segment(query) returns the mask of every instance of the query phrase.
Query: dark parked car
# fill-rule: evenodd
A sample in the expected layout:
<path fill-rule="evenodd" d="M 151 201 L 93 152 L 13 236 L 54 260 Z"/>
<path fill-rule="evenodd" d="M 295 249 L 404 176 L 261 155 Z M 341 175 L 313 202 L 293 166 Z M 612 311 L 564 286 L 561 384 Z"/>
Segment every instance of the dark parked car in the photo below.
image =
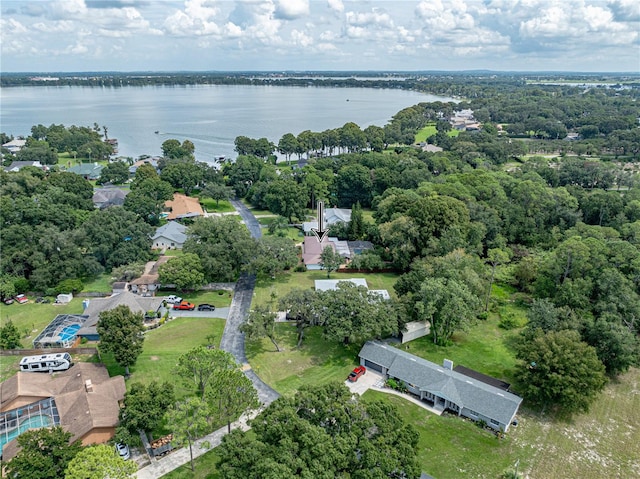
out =
<path fill-rule="evenodd" d="M 215 311 L 215 306 L 210 304 L 199 304 L 197 308 L 198 311 Z"/>

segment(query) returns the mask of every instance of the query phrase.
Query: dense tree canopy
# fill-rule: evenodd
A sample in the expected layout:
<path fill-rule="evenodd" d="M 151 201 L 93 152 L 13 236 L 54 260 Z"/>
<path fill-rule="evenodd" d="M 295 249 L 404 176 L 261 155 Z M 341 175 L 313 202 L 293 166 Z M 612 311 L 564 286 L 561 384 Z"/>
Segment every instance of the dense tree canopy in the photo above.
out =
<path fill-rule="evenodd" d="M 82 449 L 69 463 L 64 478 L 67 479 L 94 479 L 98 478 L 121 479 L 128 479 L 132 478 L 137 470 L 137 464 L 133 461 L 127 461 L 120 457 L 116 451 L 112 446 L 105 444 L 98 444 Z"/>
<path fill-rule="evenodd" d="M 334 384 L 302 388 L 293 398 L 280 397 L 252 421 L 252 435 L 236 430 L 225 436 L 219 450 L 219 469 L 223 478 L 306 477 L 322 478 L 349 477 L 356 479 L 405 477 L 418 478 L 420 474 L 416 459 L 417 434 L 410 425 L 404 424 L 393 406 L 380 402 L 363 402 L 352 396 L 345 386 Z"/>
<path fill-rule="evenodd" d="M 161 383 L 153 381 L 148 384 L 144 384 L 139 382 L 133 383 L 125 394 L 124 403 L 124 407 L 120 411 L 120 426 L 126 428 L 131 435 L 137 435 L 140 430 L 146 431 L 150 431 L 156 428 L 161 423 L 163 415 L 167 408 L 173 404 L 175 399 L 174 388 L 173 384 L 167 382 Z"/>
<path fill-rule="evenodd" d="M 185 243 L 183 250 L 186 253 L 192 253 L 198 256 L 202 263 L 206 281 L 210 282 L 217 281 L 231 281 L 236 279 L 244 267 L 250 262 L 256 247 L 255 241 L 244 226 L 230 217 L 209 217 L 196 220 L 189 229 L 189 237 Z"/>
<path fill-rule="evenodd" d="M 51 428 L 42 428 L 27 431 L 18 436 L 17 441 L 21 449 L 17 454 L 5 467 L 9 477 L 17 477 L 27 479 L 59 479 L 65 477 L 65 472 L 70 461 L 80 452 L 82 447 L 79 442 L 69 443 L 72 434 L 63 430 L 59 425 Z"/>
<path fill-rule="evenodd" d="M 126 182 L 129 178 L 129 168 L 127 164 L 122 161 L 114 161 L 116 162 L 111 162 L 105 166 L 101 172 L 100 178 L 98 179 L 97 184 L 104 184 L 108 183 L 117 184 L 122 184 Z"/>
<path fill-rule="evenodd" d="M 557 407 L 568 412 L 585 412 L 606 384 L 605 369 L 594 348 L 581 341 L 579 333 L 575 331 L 563 330 L 544 333 L 540 332 L 530 341 L 522 341 L 517 348 L 517 356 L 521 363 L 516 372 L 518 383 L 518 390 L 532 403 L 549 407 Z"/>
<path fill-rule="evenodd" d="M 151 259 L 151 237 L 154 229 L 143 221 L 140 217 L 121 207 L 112 207 L 104 210 L 97 210 L 90 215 L 82 226 L 83 240 L 87 246 L 88 250 L 102 266 L 109 268 L 138 261 Z"/>
<path fill-rule="evenodd" d="M 167 262 L 161 265 L 158 270 L 160 283 L 165 284 L 174 284 L 179 291 L 194 290 L 203 285 L 205 277 L 201 260 L 196 254 L 191 253 L 187 253 L 176 258 L 172 258 Z"/>

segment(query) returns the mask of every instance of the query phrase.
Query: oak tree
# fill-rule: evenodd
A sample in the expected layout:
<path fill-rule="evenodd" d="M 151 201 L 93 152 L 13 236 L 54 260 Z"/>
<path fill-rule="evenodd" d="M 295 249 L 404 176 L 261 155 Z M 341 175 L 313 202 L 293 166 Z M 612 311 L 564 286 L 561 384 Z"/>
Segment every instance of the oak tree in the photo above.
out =
<path fill-rule="evenodd" d="M 82 449 L 80 442 L 69 443 L 72 436 L 71 432 L 64 431 L 59 425 L 51 428 L 42 428 L 27 431 L 17 437 L 17 442 L 21 449 L 17 454 L 6 466 L 7 477 L 18 477 L 26 479 L 59 479 L 63 477 L 69 463 Z"/>
<path fill-rule="evenodd" d="M 605 369 L 594 348 L 582 342 L 578 332 L 569 330 L 544 332 L 540 331 L 531 340 L 524 340 L 519 343 L 516 350 L 516 356 L 521 362 L 515 373 L 519 390 L 532 403 L 542 406 L 558 408 L 567 412 L 586 412 L 593 401 L 606 384 Z"/>
<path fill-rule="evenodd" d="M 417 479 L 421 473 L 416 458 L 416 449 L 419 436 L 411 425 L 404 424 L 394 406 L 380 402 L 364 402 L 353 396 L 343 384 L 328 384 L 320 386 L 309 386 L 301 388 L 294 397 L 280 397 L 251 422 L 252 434 L 235 430 L 223 438 L 222 444 L 218 450 L 220 456 L 218 467 L 223 477 L 230 479 L 243 479 L 247 477 L 310 477 L 324 479 L 347 477 L 354 479 L 381 478 L 396 478 Z"/>
<path fill-rule="evenodd" d="M 132 478 L 137 470 L 137 464 L 133 461 L 127 461 L 120 457 L 115 449 L 111 446 L 104 444 L 98 444 L 82 449 L 69 463 L 64 478 L 67 479 L 94 479 L 98 478 L 121 479 L 127 479 Z"/>
<path fill-rule="evenodd" d="M 97 331 L 100 336 L 100 346 L 103 351 L 113 353 L 115 359 L 118 364 L 125 368 L 125 375 L 129 377 L 129 367 L 134 365 L 143 348 L 144 336 L 143 315 L 141 312 L 137 313 L 132 312 L 127 305 L 120 305 L 113 309 L 101 312 L 99 321 L 97 327 Z"/>

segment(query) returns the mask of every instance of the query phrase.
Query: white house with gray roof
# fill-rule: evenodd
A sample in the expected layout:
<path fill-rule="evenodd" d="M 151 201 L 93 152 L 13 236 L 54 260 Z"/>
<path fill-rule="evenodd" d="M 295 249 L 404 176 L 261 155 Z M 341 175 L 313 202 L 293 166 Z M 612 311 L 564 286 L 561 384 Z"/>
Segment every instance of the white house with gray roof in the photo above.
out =
<path fill-rule="evenodd" d="M 445 360 L 445 366 L 441 366 L 380 342 L 370 341 L 365 344 L 359 354 L 360 364 L 381 374 L 386 378 L 392 378 L 405 384 L 409 392 L 431 405 L 436 409 L 449 410 L 459 415 L 478 421 L 482 420 L 493 429 L 507 431 L 514 419 L 522 400 L 519 396 L 480 380 L 483 375 L 469 376 L 453 370 L 451 361 Z"/>
<path fill-rule="evenodd" d="M 152 248 L 163 249 L 182 249 L 187 237 L 186 233 L 187 227 L 175 221 L 171 221 L 157 229 L 152 239 L 153 243 Z"/>
<path fill-rule="evenodd" d="M 351 221 L 351 209 L 331 208 L 324 208 L 324 230 L 339 222 L 347 223 Z M 312 235 L 312 229 L 318 229 L 318 219 L 314 221 L 306 222 L 303 223 L 303 230 L 305 235 Z"/>

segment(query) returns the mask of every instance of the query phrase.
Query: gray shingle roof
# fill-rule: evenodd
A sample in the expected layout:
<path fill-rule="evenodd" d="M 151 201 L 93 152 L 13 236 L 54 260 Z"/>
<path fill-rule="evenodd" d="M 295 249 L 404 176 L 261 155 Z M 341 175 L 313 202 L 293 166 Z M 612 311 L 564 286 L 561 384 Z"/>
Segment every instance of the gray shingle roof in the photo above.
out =
<path fill-rule="evenodd" d="M 179 244 L 184 244 L 187 238 L 186 233 L 187 227 L 181 224 L 174 221 L 171 221 L 158 228 L 152 238 L 154 241 L 158 238 L 163 237 L 175 242 Z"/>
<path fill-rule="evenodd" d="M 450 400 L 459 406 L 475 411 L 483 416 L 494 419 L 503 424 L 509 424 L 522 401 L 520 397 L 480 381 L 440 366 L 436 364 L 387 345 L 376 342 L 367 342 L 363 347 L 359 356 L 364 359 L 387 368 L 389 376 L 399 379 L 409 384 L 417 386 L 421 391 L 430 392 Z"/>
<path fill-rule="evenodd" d="M 126 305 L 134 313 L 144 313 L 151 310 L 157 311 L 160 307 L 164 298 L 160 297 L 145 297 L 137 295 L 128 291 L 125 291 L 111 296 L 107 298 L 92 299 L 83 315 L 89 316 L 87 320 L 77 334 L 82 336 L 83 335 L 97 334 L 97 324 L 99 320 L 99 316 L 101 312 L 111 310 L 120 305 Z"/>

